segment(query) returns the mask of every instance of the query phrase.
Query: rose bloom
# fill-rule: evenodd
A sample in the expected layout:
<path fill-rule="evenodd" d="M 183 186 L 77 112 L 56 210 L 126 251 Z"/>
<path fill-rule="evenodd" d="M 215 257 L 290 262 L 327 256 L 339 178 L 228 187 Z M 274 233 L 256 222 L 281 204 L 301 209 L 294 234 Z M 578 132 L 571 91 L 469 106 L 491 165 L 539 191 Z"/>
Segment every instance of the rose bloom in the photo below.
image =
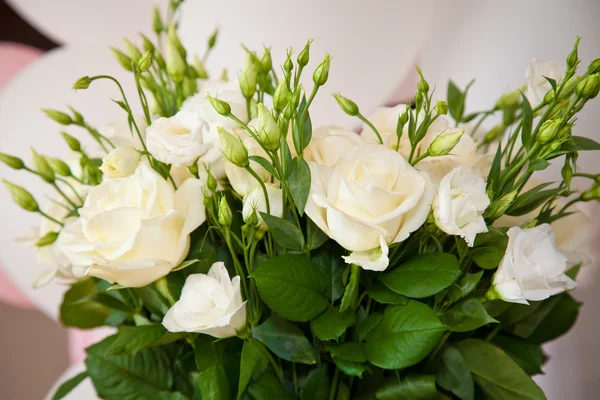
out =
<path fill-rule="evenodd" d="M 554 234 L 550 225 L 543 224 L 534 228 L 526 229 L 515 227 L 510 228 L 508 232 L 509 241 L 506 252 L 493 279 L 493 292 L 492 296 L 501 298 L 505 301 L 523 304 L 528 304 L 528 300 L 533 301 L 539 301 L 561 292 L 575 288 L 578 284 L 565 274 L 567 263 L 566 257 L 559 252 L 556 246 Z"/>
<path fill-rule="evenodd" d="M 80 218 L 64 226 L 57 240 L 61 251 L 73 265 L 88 267 L 87 274 L 129 287 L 142 287 L 167 274 L 187 256 L 190 243 L 189 235 L 205 221 L 205 209 L 203 204 L 202 183 L 199 179 L 188 179 L 176 190 L 147 164 L 142 163 L 132 176 L 105 180 L 98 186 L 91 188 L 83 207 L 79 210 Z"/>
<path fill-rule="evenodd" d="M 341 158 L 353 148 L 364 143 L 360 135 L 352 131 L 336 126 L 324 126 L 314 130 L 310 142 L 304 151 L 304 159 L 308 162 L 312 162 L 327 167 L 332 167 Z"/>
<path fill-rule="evenodd" d="M 310 166 L 312 178 L 310 192 L 305 211 L 312 221 L 330 237 L 353 254 L 345 258 L 347 263 L 354 263 L 366 269 L 382 271 L 386 269 L 389 263 L 387 255 L 389 245 L 404 240 L 424 223 L 431 209 L 434 189 L 427 175 L 414 169 L 399 153 L 377 144 L 369 144 L 353 148 L 332 167 L 327 167 L 311 162 Z"/>
<path fill-rule="evenodd" d="M 236 276 L 231 280 L 223 262 L 214 263 L 207 274 L 192 274 L 188 276 L 182 289 L 181 297 L 168 311 L 163 320 L 163 324 L 168 331 L 175 332 L 192 332 L 208 334 L 217 338 L 236 336 L 238 330 L 244 327 L 246 319 L 246 301 L 242 301 L 242 297 L 240 289 L 240 277 Z"/>

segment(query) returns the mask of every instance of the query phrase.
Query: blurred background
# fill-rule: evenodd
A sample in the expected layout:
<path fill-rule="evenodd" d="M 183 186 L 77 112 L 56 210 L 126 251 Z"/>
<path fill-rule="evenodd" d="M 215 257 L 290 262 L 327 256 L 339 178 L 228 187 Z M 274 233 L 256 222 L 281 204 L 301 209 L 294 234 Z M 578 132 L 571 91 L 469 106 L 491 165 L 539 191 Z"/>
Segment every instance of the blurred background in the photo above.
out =
<path fill-rule="evenodd" d="M 527 1 L 457 0 L 374 0 L 367 2 L 307 0 L 292 2 L 265 0 L 216 2 L 185 0 L 180 21 L 182 40 L 191 53 L 205 51 L 206 39 L 218 25 L 221 31 L 207 67 L 217 75 L 224 66 L 235 76 L 243 59 L 242 42 L 252 49 L 271 45 L 275 63 L 283 62 L 286 46 L 302 47 L 308 37 L 316 38 L 311 50 L 313 64 L 321 60 L 327 50 L 333 57 L 330 80 L 316 101 L 313 123 L 338 123 L 355 128 L 356 123 L 341 113 L 329 93 L 340 91 L 357 102 L 366 115 L 376 106 L 401 103 L 413 95 L 417 79 L 414 67 L 420 65 L 429 83 L 436 83 L 441 98 L 450 77 L 462 88 L 474 77 L 477 81 L 468 94 L 467 112 L 488 109 L 502 92 L 522 86 L 530 59 L 564 60 L 578 35 L 584 37 L 579 48 L 583 67 L 600 55 L 600 2 L 596 0 L 533 0 Z M 151 35 L 152 3 L 165 10 L 169 0 L 0 0 L 0 151 L 27 157 L 31 143 L 46 153 L 63 155 L 67 151 L 57 135 L 59 127 L 40 113 L 42 107 L 61 109 L 71 104 L 99 127 L 118 118 L 120 110 L 109 99 L 116 96 L 111 86 L 75 93 L 69 87 L 80 76 L 102 73 L 116 76 L 129 91 L 133 85 L 109 52 L 108 46 L 122 47 L 122 36 L 139 43 L 139 31 Z M 33 291 L 30 283 L 44 267 L 37 263 L 30 247 L 15 243 L 13 238 L 25 236 L 37 219 L 18 211 L 4 191 L 0 191 L 0 322 L 0 399 L 42 399 L 59 378 L 76 373 L 85 346 L 100 339 L 107 331 L 66 331 L 56 319 L 64 287 L 56 284 Z M 600 300 L 598 262 L 593 262 L 580 272 L 580 286 L 573 295 L 585 304 L 573 330 L 544 348 L 551 358 L 536 381 L 544 388 L 550 400 L 575 399 L 597 399 L 600 392 L 600 372 L 596 366 L 600 350 L 595 336 L 600 324 L 596 316 Z M 600 101 L 596 98 L 580 116 L 575 133 L 600 140 Z M 599 207 L 592 205 L 584 211 L 592 220 L 588 243 L 599 242 Z M 12 180 L 18 179 L 34 192 L 43 186 L 3 167 L 0 175 Z M 600 171 L 597 154 L 582 154 L 578 162 L 585 171 Z M 68 398 L 81 400 L 94 399 L 91 388 L 83 386 Z M 543 172 L 547 180 L 559 175 L 561 164 Z M 598 248 L 589 250 L 590 258 L 600 260 Z"/>

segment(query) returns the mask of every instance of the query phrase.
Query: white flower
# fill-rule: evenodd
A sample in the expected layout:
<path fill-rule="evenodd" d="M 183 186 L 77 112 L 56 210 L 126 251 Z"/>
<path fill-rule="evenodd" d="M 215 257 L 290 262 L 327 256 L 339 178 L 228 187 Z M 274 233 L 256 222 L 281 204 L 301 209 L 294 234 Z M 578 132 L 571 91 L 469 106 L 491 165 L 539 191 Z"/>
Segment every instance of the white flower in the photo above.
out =
<path fill-rule="evenodd" d="M 168 311 L 163 320 L 164 327 L 171 332 L 193 332 L 207 334 L 217 338 L 224 338 L 236 336 L 238 330 L 244 327 L 246 320 L 246 301 L 242 301 L 242 297 L 240 289 L 240 277 L 236 276 L 231 280 L 223 262 L 215 262 L 207 274 L 192 274 L 188 276 L 182 289 L 181 297 Z"/>
<path fill-rule="evenodd" d="M 528 304 L 527 300 L 536 301 L 543 300 L 553 295 L 575 288 L 578 284 L 564 274 L 567 264 L 566 259 L 557 249 L 552 228 L 547 224 L 543 224 L 534 228 L 524 229 L 517 227 L 510 228 L 508 232 L 509 240 L 507 250 L 493 279 L 493 287 L 494 295 L 499 297 L 505 301 L 523 304 Z"/>
<path fill-rule="evenodd" d="M 527 82 L 526 96 L 533 108 L 542 103 L 547 92 L 551 89 L 551 84 L 544 78 L 546 77 L 551 78 L 559 82 L 561 81 L 565 73 L 565 67 L 563 63 L 556 61 L 541 61 L 534 59 L 529 63 L 526 74 Z"/>
<path fill-rule="evenodd" d="M 64 226 L 57 240 L 60 250 L 74 265 L 88 267 L 87 274 L 130 287 L 144 286 L 167 274 L 185 258 L 189 250 L 190 234 L 205 221 L 205 209 L 203 204 L 202 183 L 199 179 L 187 179 L 177 191 L 166 181 L 146 164 L 142 163 L 132 176 L 106 180 L 90 190 L 83 207 L 79 210 L 80 218 Z"/>
<path fill-rule="evenodd" d="M 244 200 L 242 212 L 242 216 L 245 221 L 250 217 L 253 212 L 256 212 L 257 218 L 259 222 L 259 225 L 264 226 L 264 222 L 259 212 L 267 213 L 265 197 L 261 187 L 259 186 L 249 193 Z M 283 217 L 283 205 L 282 190 L 278 187 L 272 184 L 266 184 L 267 194 L 269 200 L 270 214 L 271 215 L 281 218 Z"/>
<path fill-rule="evenodd" d="M 389 245 L 404 240 L 424 223 L 430 211 L 434 193 L 434 189 L 427 175 L 414 169 L 399 153 L 377 144 L 368 144 L 353 148 L 330 169 L 310 162 L 312 179 L 310 192 L 306 207 L 306 213 L 326 234 L 348 250 L 354 252 L 350 256 L 345 258 L 347 263 L 354 263 L 364 268 L 381 271 L 386 269 L 389 262 L 387 255 Z"/>
<path fill-rule="evenodd" d="M 484 179 L 479 175 L 466 168 L 462 167 L 454 169 L 441 180 L 433 205 L 433 212 L 436 224 L 444 232 L 451 235 L 458 235 L 464 238 L 469 246 L 473 246 L 475 238 L 477 233 L 487 232 L 488 230 L 482 215 L 485 210 L 489 205 L 490 201 L 486 193 L 486 184 Z"/>
<path fill-rule="evenodd" d="M 356 133 L 337 126 L 326 126 L 315 129 L 313 132 L 311 141 L 304 151 L 304 159 L 308 162 L 314 162 L 322 166 L 331 167 L 341 158 L 353 148 L 359 145 L 363 144 L 363 139 Z"/>
<path fill-rule="evenodd" d="M 111 143 L 118 147 L 121 146 L 131 146 L 138 150 L 143 150 L 143 146 L 141 141 L 134 126 L 132 124 L 130 129 L 129 119 L 127 115 L 122 115 L 120 118 L 104 126 L 99 131 L 112 142 Z M 147 125 L 144 117 L 135 115 L 134 119 L 142 137 L 145 141 Z"/>
<path fill-rule="evenodd" d="M 394 107 L 378 107 L 367 119 L 373 124 L 380 134 L 385 146 L 395 150 L 398 146 L 398 150 L 407 160 L 411 150 L 411 146 L 408 134 L 408 123 L 404 126 L 403 133 L 401 137 L 399 145 L 397 140 L 396 129 L 399 116 L 405 112 L 408 106 L 405 104 L 400 104 Z M 368 125 L 364 124 L 361 135 L 365 142 L 372 143 L 379 143 L 378 139 L 374 131 Z M 436 122 L 434 122 L 435 127 L 430 128 L 441 132 L 445 127 L 440 130 L 437 126 Z"/>
<path fill-rule="evenodd" d="M 100 168 L 104 174 L 105 177 L 110 178 L 120 178 L 132 175 L 139 164 L 141 155 L 137 150 L 130 146 L 121 146 L 112 150 L 103 158 L 103 162 Z"/>

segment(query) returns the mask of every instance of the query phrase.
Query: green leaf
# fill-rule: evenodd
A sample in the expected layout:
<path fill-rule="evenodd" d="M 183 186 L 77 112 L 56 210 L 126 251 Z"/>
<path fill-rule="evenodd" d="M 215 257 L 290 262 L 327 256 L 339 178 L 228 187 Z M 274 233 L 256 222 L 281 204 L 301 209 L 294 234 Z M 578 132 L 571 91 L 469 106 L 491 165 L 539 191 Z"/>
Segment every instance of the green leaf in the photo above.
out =
<path fill-rule="evenodd" d="M 277 316 L 273 315 L 261 325 L 252 329 L 252 336 L 258 340 L 279 357 L 292 362 L 307 364 L 315 364 L 317 360 L 317 353 L 301 330 L 296 325 Z"/>
<path fill-rule="evenodd" d="M 341 370 L 344 375 L 351 376 L 356 376 L 362 379 L 362 374 L 369 369 L 369 365 L 366 363 L 359 363 L 341 358 L 333 357 L 333 360 L 337 367 Z"/>
<path fill-rule="evenodd" d="M 62 399 L 78 386 L 82 381 L 88 377 L 87 370 L 78 374 L 64 382 L 60 386 L 57 390 L 51 400 L 58 400 Z"/>
<path fill-rule="evenodd" d="M 283 386 L 281 382 L 271 369 L 267 369 L 260 377 L 248 386 L 248 391 L 255 400 L 295 400 L 295 397 L 288 392 Z"/>
<path fill-rule="evenodd" d="M 578 136 L 572 136 L 572 138 L 571 138 L 574 143 L 576 150 L 577 151 L 600 150 L 600 143 L 599 143 L 592 139 L 586 137 Z"/>
<path fill-rule="evenodd" d="M 243 346 L 240 364 L 240 373 L 237 398 L 241 399 L 251 379 L 256 379 L 265 372 L 268 366 L 268 360 L 263 352 L 259 349 L 257 344 L 251 341 L 245 341 Z"/>
<path fill-rule="evenodd" d="M 255 279 L 261 297 L 270 309 L 287 319 L 294 321 L 308 321 L 319 315 L 327 308 L 328 304 L 326 295 L 327 285 L 325 278 L 307 256 L 295 255 L 281 255 L 269 259 L 258 266 L 251 276 Z"/>
<path fill-rule="evenodd" d="M 400 381 L 396 380 L 385 385 L 376 392 L 376 398 L 379 400 L 395 400 L 399 399 L 422 400 L 430 400 L 447 399 L 447 397 L 437 391 L 435 383 L 436 383 L 436 379 L 435 375 L 421 375 L 419 376 L 409 376 Z"/>
<path fill-rule="evenodd" d="M 452 307 L 444 314 L 440 318 L 445 327 L 449 330 L 455 332 L 465 332 L 474 330 L 489 323 L 498 323 L 495 319 L 489 316 L 486 310 L 479 299 L 472 298 L 464 301 Z"/>
<path fill-rule="evenodd" d="M 448 84 L 447 93 L 447 98 L 449 109 L 450 114 L 457 123 L 461 122 L 461 119 L 464 112 L 464 95 L 454 82 L 450 80 Z"/>
<path fill-rule="evenodd" d="M 298 109 L 298 115 L 299 117 L 306 112 L 302 126 L 299 125 L 300 121 L 299 122 L 300 118 L 298 118 L 297 128 L 293 130 L 293 140 L 297 153 L 302 153 L 303 151 L 308 145 L 312 137 L 312 125 L 309 112 L 306 108 L 307 106 L 307 101 L 304 96 L 301 101 L 300 105 Z"/>
<path fill-rule="evenodd" d="M 557 338 L 567 332 L 574 324 L 579 314 L 579 310 L 582 304 L 578 302 L 570 295 L 566 293 L 555 297 L 556 302 L 548 302 L 550 310 L 546 314 L 544 318 L 537 324 L 535 324 L 535 328 L 527 337 L 528 341 L 540 344 Z M 525 321 L 515 326 L 515 333 L 520 333 L 522 335 L 525 331 L 524 327 Z M 539 309 L 540 313 L 545 310 L 544 304 Z"/>
<path fill-rule="evenodd" d="M 447 253 L 428 253 L 412 257 L 402 264 L 390 272 L 382 274 L 380 279 L 386 286 L 395 292 L 402 295 L 413 298 L 422 298 L 434 295 L 452 284 L 461 274 L 460 267 L 458 261 L 454 255 Z"/>
<path fill-rule="evenodd" d="M 543 159 L 536 159 L 528 163 L 528 169 L 530 172 L 541 171 L 545 169 L 550 166 L 549 162 Z"/>
<path fill-rule="evenodd" d="M 433 311 L 426 305 L 417 301 L 411 300 L 405 305 L 388 306 L 385 310 L 382 318 L 370 331 L 366 336 L 363 348 L 368 360 L 373 364 L 383 369 L 397 369 L 409 367 L 421 361 L 433 350 L 444 331 L 444 327 Z"/>
<path fill-rule="evenodd" d="M 547 359 L 542 350 L 540 345 L 529 343 L 523 340 L 513 337 L 499 335 L 494 338 L 494 344 L 501 348 L 507 354 L 529 375 L 540 374 L 542 373 L 541 367 Z"/>
<path fill-rule="evenodd" d="M 301 400 L 328 400 L 330 392 L 331 380 L 325 363 L 319 367 L 312 370 L 309 374 L 305 385 L 302 391 Z"/>
<path fill-rule="evenodd" d="M 346 264 L 342 258 L 342 254 L 333 243 L 325 246 L 313 255 L 311 259 L 314 264 L 325 278 L 327 285 L 327 297 L 333 302 L 342 297 L 345 288 L 342 279 Z"/>
<path fill-rule="evenodd" d="M 359 341 L 363 341 L 370 333 L 381 321 L 383 317 L 383 313 L 375 312 L 367 316 L 357 327 L 359 335 Z"/>
<path fill-rule="evenodd" d="M 495 156 L 493 160 L 489 175 L 488 176 L 486 190 L 487 188 L 489 192 L 489 188 L 494 189 L 496 188 L 500 181 L 500 176 L 502 160 L 502 150 L 501 143 L 498 143 L 498 145 Z"/>
<path fill-rule="evenodd" d="M 135 355 L 142 349 L 160 344 L 165 344 L 180 339 L 183 334 L 169 332 L 160 324 L 152 324 L 150 325 L 144 325 L 133 327 L 127 327 L 118 332 L 115 339 L 107 350 L 105 356 L 122 356 Z"/>
<path fill-rule="evenodd" d="M 255 155 L 250 155 L 248 159 L 257 163 L 264 168 L 267 172 L 278 180 L 280 180 L 279 174 L 277 172 L 273 166 L 268 160 L 261 156 Z"/>
<path fill-rule="evenodd" d="M 522 143 L 524 147 L 528 150 L 532 147 L 532 134 L 533 114 L 531 106 L 528 100 L 522 92 L 521 94 L 523 101 L 523 112 L 522 116 L 521 137 Z"/>
<path fill-rule="evenodd" d="M 288 180 L 288 185 L 295 205 L 300 215 L 303 215 L 310 189 L 311 183 L 311 172 L 309 167 L 305 160 L 299 157 L 293 158 L 291 171 Z"/>
<path fill-rule="evenodd" d="M 521 216 L 533 211 L 549 199 L 563 190 L 560 188 L 541 190 L 545 187 L 553 183 L 544 183 L 533 188 L 517 197 L 515 200 L 506 212 L 507 215 L 514 216 Z"/>
<path fill-rule="evenodd" d="M 439 386 L 455 394 L 460 400 L 474 400 L 474 384 L 470 370 L 466 361 L 459 351 L 454 346 L 446 346 L 440 357 L 436 377 L 436 381 Z"/>
<path fill-rule="evenodd" d="M 346 342 L 338 344 L 331 343 L 325 344 L 325 348 L 330 352 L 332 357 L 340 358 L 358 363 L 363 363 L 367 361 L 367 359 L 365 355 L 361 344 L 356 342 Z"/>
<path fill-rule="evenodd" d="M 408 298 L 397 293 L 393 291 L 383 284 L 381 281 L 376 281 L 367 291 L 368 295 L 373 299 L 378 302 L 384 304 L 394 304 L 403 305 L 408 302 Z"/>
<path fill-rule="evenodd" d="M 299 250 L 303 250 L 305 242 L 302 231 L 293 223 L 284 219 L 260 212 L 261 216 L 269 228 L 276 243 L 284 249 Z"/>
<path fill-rule="evenodd" d="M 152 284 L 142 287 L 136 288 L 132 288 L 134 294 L 142 300 L 144 307 L 157 316 L 162 317 L 165 315 L 169 308 L 169 304 L 167 300 L 160 294 L 156 288 L 153 282 Z"/>
<path fill-rule="evenodd" d="M 546 398 L 543 392 L 536 384 L 509 356 L 496 346 L 477 339 L 468 339 L 455 344 L 455 346 L 465 359 L 473 375 L 475 381 L 489 398 L 496 399 L 518 399 L 541 400 Z"/>
<path fill-rule="evenodd" d="M 313 221 L 307 218 L 307 248 L 310 250 L 314 250 L 318 248 L 324 244 L 329 238 L 326 233 L 321 230 Z"/>
<path fill-rule="evenodd" d="M 480 268 L 487 269 L 492 269 L 497 268 L 505 253 L 508 243 L 508 236 L 501 230 L 492 228 L 487 232 L 477 235 L 473 248 L 469 253 L 474 261 Z"/>
<path fill-rule="evenodd" d="M 353 310 L 348 309 L 341 313 L 338 308 L 329 308 L 327 311 L 315 319 L 311 321 L 311 327 L 316 337 L 322 340 L 336 340 L 345 332 L 348 327 L 353 326 L 356 322 L 356 316 Z"/>
<path fill-rule="evenodd" d="M 346 287 L 342 298 L 340 307 L 340 311 L 344 311 L 350 308 L 355 309 L 358 307 L 360 278 L 360 274 L 361 268 L 356 265 L 352 265 L 351 268 L 350 279 Z"/>
<path fill-rule="evenodd" d="M 71 287 L 65 294 L 60 309 L 60 317 L 64 326 L 75 327 L 83 329 L 88 329 L 104 325 L 106 320 L 112 312 L 111 308 L 97 301 L 100 292 L 96 286 L 96 280 L 93 278 L 89 278 L 74 283 Z"/>
<path fill-rule="evenodd" d="M 195 398 L 197 397 L 203 400 L 222 400 L 230 399 L 231 395 L 225 375 L 218 366 L 211 366 L 200 372 L 195 372 L 191 374 L 195 388 Z"/>
<path fill-rule="evenodd" d="M 475 290 L 480 280 L 483 275 L 483 271 L 479 271 L 478 273 L 472 274 L 463 275 L 458 281 L 449 287 L 447 299 L 448 299 L 448 304 L 452 304 L 460 299 L 465 297 Z"/>
<path fill-rule="evenodd" d="M 194 380 L 197 393 L 201 396 L 202 400 L 210 399 L 211 400 L 224 400 L 232 398 L 231 387 L 227 375 L 225 358 L 227 355 L 225 346 L 228 344 L 224 341 L 214 343 L 214 338 L 207 335 L 199 335 L 196 339 L 194 345 L 195 356 L 198 372 Z"/>

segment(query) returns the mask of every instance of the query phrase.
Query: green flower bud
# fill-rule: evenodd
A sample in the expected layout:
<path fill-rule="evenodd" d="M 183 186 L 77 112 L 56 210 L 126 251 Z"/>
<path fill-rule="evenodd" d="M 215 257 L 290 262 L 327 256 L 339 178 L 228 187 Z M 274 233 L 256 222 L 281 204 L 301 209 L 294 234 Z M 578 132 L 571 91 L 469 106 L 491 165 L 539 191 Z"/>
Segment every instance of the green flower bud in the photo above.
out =
<path fill-rule="evenodd" d="M 201 79 L 206 79 L 208 78 L 208 74 L 202 62 L 198 57 L 199 56 L 195 55 L 194 56 L 192 64 L 192 67 L 196 73 L 198 78 Z"/>
<path fill-rule="evenodd" d="M 273 106 L 276 111 L 280 112 L 284 110 L 287 104 L 287 100 L 289 93 L 288 87 L 287 86 L 287 82 L 284 80 L 280 80 L 278 85 L 273 95 Z"/>
<path fill-rule="evenodd" d="M 256 91 L 257 78 L 258 70 L 256 66 L 254 56 L 250 53 L 248 53 L 245 60 L 242 70 L 240 78 L 240 86 L 243 96 L 248 99 L 252 97 Z"/>
<path fill-rule="evenodd" d="M 410 108 L 408 107 L 406 107 L 404 112 L 399 116 L 399 121 L 402 125 L 406 125 L 406 123 L 408 123 L 410 115 Z"/>
<path fill-rule="evenodd" d="M 218 220 L 219 224 L 225 227 L 229 227 L 232 222 L 232 212 L 228 204 L 227 200 L 224 195 L 220 200 L 218 210 Z"/>
<path fill-rule="evenodd" d="M 126 55 L 122 52 L 116 48 L 110 47 L 110 49 L 113 53 L 116 59 L 122 67 L 128 71 L 133 71 L 131 58 Z"/>
<path fill-rule="evenodd" d="M 291 59 L 291 57 L 293 53 L 293 49 L 289 48 L 288 48 L 286 52 L 287 56 L 283 66 L 285 72 L 287 72 L 287 74 L 290 74 L 293 69 L 293 63 Z"/>
<path fill-rule="evenodd" d="M 553 119 L 544 122 L 541 126 L 539 134 L 538 139 L 540 143 L 544 144 L 549 142 L 555 138 L 563 122 L 562 119 Z"/>
<path fill-rule="evenodd" d="M 276 151 L 280 145 L 280 132 L 277 123 L 269 110 L 262 104 L 257 104 L 258 118 L 258 136 L 261 142 L 266 149 L 272 151 Z"/>
<path fill-rule="evenodd" d="M 355 116 L 359 114 L 359 109 L 356 103 L 349 99 L 337 93 L 338 94 L 333 94 L 338 104 L 342 109 L 345 113 L 351 116 Z"/>
<path fill-rule="evenodd" d="M 64 125 L 69 125 L 73 123 L 73 121 L 69 115 L 65 113 L 56 110 L 50 109 L 42 109 L 43 112 L 49 117 L 58 123 Z"/>
<path fill-rule="evenodd" d="M 299 66 L 303 67 L 307 65 L 309 61 L 310 55 L 310 45 L 312 44 L 313 40 L 314 39 L 309 39 L 303 50 L 300 52 L 297 58 L 297 62 Z"/>
<path fill-rule="evenodd" d="M 262 72 L 268 73 L 272 68 L 272 60 L 271 53 L 269 48 L 265 48 L 265 50 L 262 58 L 260 62 L 260 68 Z"/>
<path fill-rule="evenodd" d="M 568 70 L 574 70 L 576 67 L 579 61 L 578 56 L 578 46 L 581 39 L 582 38 L 578 37 L 570 54 L 568 55 L 567 60 L 567 66 Z"/>
<path fill-rule="evenodd" d="M 600 72 L 600 58 L 598 58 L 593 61 L 590 64 L 588 68 L 589 75 L 590 74 L 592 74 Z"/>
<path fill-rule="evenodd" d="M 506 127 L 502 124 L 500 124 L 494 127 L 485 135 L 484 142 L 489 143 L 497 139 L 502 133 L 505 129 Z"/>
<path fill-rule="evenodd" d="M 561 171 L 561 173 L 563 180 L 567 186 L 570 186 L 573 174 L 573 169 L 568 159 L 567 159 Z"/>
<path fill-rule="evenodd" d="M 160 69 L 165 70 L 166 68 L 166 63 L 163 57 L 160 52 L 155 52 L 155 59 L 157 64 Z"/>
<path fill-rule="evenodd" d="M 228 80 L 228 70 L 225 68 L 223 68 L 221 72 L 220 78 L 219 79 L 224 82 L 227 82 Z"/>
<path fill-rule="evenodd" d="M 208 40 L 208 48 L 211 49 L 216 45 L 217 40 L 219 32 L 219 31 L 218 27 L 211 35 Z"/>
<path fill-rule="evenodd" d="M 520 226 L 523 229 L 528 229 L 533 228 L 537 226 L 539 221 L 535 218 L 531 220 L 524 223 Z"/>
<path fill-rule="evenodd" d="M 59 232 L 48 232 L 34 244 L 38 247 L 42 247 L 47 246 L 53 244 L 56 240 L 59 234 Z"/>
<path fill-rule="evenodd" d="M 582 193 L 581 198 L 584 201 L 588 201 L 595 200 L 600 201 L 600 186 L 596 182 L 591 188 L 587 190 Z"/>
<path fill-rule="evenodd" d="M 26 210 L 32 212 L 36 212 L 40 210 L 38 204 L 34 198 L 28 191 L 21 187 L 11 183 L 3 179 L 4 184 L 9 191 L 11 195 L 14 202 L 22 208 Z"/>
<path fill-rule="evenodd" d="M 72 151 L 79 152 L 81 151 L 81 145 L 79 141 L 77 139 L 70 135 L 65 132 L 61 132 L 61 134 L 69 147 Z"/>
<path fill-rule="evenodd" d="M 421 78 L 419 83 L 418 84 L 418 88 L 419 92 L 426 94 L 427 94 L 430 88 L 429 84 L 428 83 L 425 79 L 423 75 L 422 70 L 417 65 L 416 69 L 420 77 Z"/>
<path fill-rule="evenodd" d="M 167 72 L 172 79 L 176 83 L 181 83 L 183 80 L 186 68 L 186 63 L 179 50 L 178 49 L 174 40 L 168 39 L 166 46 L 166 68 Z"/>
<path fill-rule="evenodd" d="M 231 114 L 231 109 L 230 105 L 226 102 L 218 99 L 209 95 L 207 97 L 213 107 L 220 115 L 227 116 Z"/>
<path fill-rule="evenodd" d="M 450 153 L 454 147 L 458 144 L 461 138 L 464 133 L 464 130 L 451 130 L 451 131 L 438 135 L 433 141 L 430 145 L 428 149 L 428 154 L 433 157 L 446 155 Z"/>
<path fill-rule="evenodd" d="M 56 174 L 67 177 L 72 176 L 71 171 L 68 165 L 60 159 L 43 156 L 43 157 L 46 162 Z"/>
<path fill-rule="evenodd" d="M 255 209 L 254 211 L 248 214 L 248 215 L 244 217 L 244 223 L 249 226 L 255 227 L 258 226 L 258 217 Z"/>
<path fill-rule="evenodd" d="M 147 52 L 155 53 L 155 47 L 154 45 L 148 37 L 143 34 L 140 33 L 141 38 L 142 36 L 143 44 L 143 49 Z"/>
<path fill-rule="evenodd" d="M 139 61 L 137 67 L 140 72 L 145 72 L 151 67 L 153 59 L 151 51 L 146 51 Z"/>
<path fill-rule="evenodd" d="M 138 63 L 142 56 L 142 54 L 138 48 L 126 38 L 123 38 L 124 45 L 126 50 L 133 62 Z"/>
<path fill-rule="evenodd" d="M 435 106 L 435 110 L 438 115 L 446 115 L 448 112 L 448 105 L 446 101 L 438 101 Z"/>
<path fill-rule="evenodd" d="M 49 183 L 53 183 L 55 179 L 55 173 L 54 171 L 43 157 L 36 152 L 33 148 L 31 148 L 32 156 L 33 161 L 35 166 L 35 169 L 45 181 Z"/>
<path fill-rule="evenodd" d="M 0 161 L 2 162 L 11 168 L 17 170 L 23 169 L 25 166 L 24 162 L 19 158 L 4 153 L 0 153 Z"/>
<path fill-rule="evenodd" d="M 220 127 L 218 127 L 218 130 L 220 138 L 220 142 L 223 148 L 223 152 L 226 158 L 230 161 L 235 165 L 241 168 L 245 168 L 249 166 L 248 151 L 242 142 L 238 137 L 234 137 L 231 133 Z"/>
<path fill-rule="evenodd" d="M 72 119 L 74 124 L 77 125 L 81 126 L 84 125 L 84 119 L 82 115 L 72 107 L 70 106 L 68 106 L 71 111 L 73 115 L 73 117 Z"/>
<path fill-rule="evenodd" d="M 318 66 L 313 74 L 313 81 L 316 86 L 323 86 L 328 79 L 330 67 L 331 56 L 327 53 L 324 59 L 319 66 Z"/>
<path fill-rule="evenodd" d="M 89 76 L 85 76 L 81 78 L 80 78 L 73 84 L 72 89 L 76 90 L 80 90 L 87 89 L 91 83 L 91 79 Z"/>
<path fill-rule="evenodd" d="M 597 73 L 590 75 L 585 79 L 581 81 L 577 84 L 576 90 L 576 94 L 580 96 L 585 99 L 589 99 L 593 98 L 597 96 L 600 90 L 600 73 Z"/>
<path fill-rule="evenodd" d="M 498 100 L 495 106 L 496 109 L 502 109 L 511 108 L 517 106 L 521 101 L 521 90 L 513 90 L 513 91 L 503 94 Z M 552 91 L 548 92 L 552 94 Z"/>
<path fill-rule="evenodd" d="M 177 49 L 183 60 L 186 60 L 187 56 L 187 52 L 185 48 L 182 44 L 177 33 L 177 27 L 173 22 L 169 27 L 167 33 L 167 41 L 172 43 Z"/>
<path fill-rule="evenodd" d="M 186 98 L 191 96 L 195 94 L 197 91 L 197 83 L 195 78 L 191 78 L 187 76 L 184 76 L 183 85 L 183 93 Z"/>
<path fill-rule="evenodd" d="M 423 98 L 422 91 L 421 93 L 420 91 L 416 93 L 414 97 L 414 102 L 417 110 L 420 110 L 423 102 Z"/>
<path fill-rule="evenodd" d="M 164 28 L 164 26 L 160 15 L 160 11 L 158 7 L 154 7 L 153 22 L 153 29 L 154 31 L 157 35 L 163 32 Z"/>
<path fill-rule="evenodd" d="M 549 115 L 548 113 L 548 118 L 551 119 L 559 118 L 563 117 L 564 112 L 568 109 L 569 104 L 571 100 L 569 97 L 565 97 L 557 102 L 554 106 L 550 111 Z"/>
<path fill-rule="evenodd" d="M 218 184 L 218 183 L 215 177 L 211 172 L 207 170 L 207 186 L 210 191 L 211 192 L 215 192 L 217 188 Z"/>
<path fill-rule="evenodd" d="M 504 195 L 498 199 L 491 203 L 491 204 L 487 209 L 484 214 L 485 217 L 493 220 L 497 219 L 503 215 L 513 203 L 518 193 L 517 191 L 513 191 Z"/>

